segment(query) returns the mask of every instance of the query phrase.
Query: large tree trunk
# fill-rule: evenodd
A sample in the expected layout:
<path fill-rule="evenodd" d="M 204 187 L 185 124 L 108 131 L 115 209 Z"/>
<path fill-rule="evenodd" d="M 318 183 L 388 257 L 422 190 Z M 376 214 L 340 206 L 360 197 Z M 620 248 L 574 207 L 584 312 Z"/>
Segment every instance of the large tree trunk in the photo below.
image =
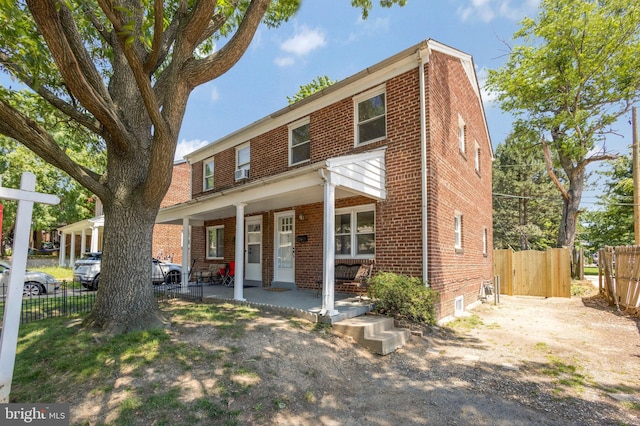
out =
<path fill-rule="evenodd" d="M 167 323 L 158 307 L 153 292 L 151 277 L 151 253 L 153 228 L 157 209 L 148 207 L 138 201 L 128 204 L 117 203 L 109 207 L 105 206 L 105 222 L 100 282 L 96 302 L 84 324 L 98 329 L 107 334 L 116 334 L 137 330 L 164 327 Z"/>
<path fill-rule="evenodd" d="M 153 293 L 152 274 L 152 244 L 154 224 L 161 201 L 168 188 L 172 173 L 155 176 L 150 173 L 154 162 L 149 154 L 150 137 L 148 130 L 141 126 L 137 139 L 141 146 L 136 150 L 123 155 L 113 151 L 108 152 L 109 157 L 107 174 L 109 191 L 102 200 L 104 209 L 104 229 L 101 273 L 96 302 L 85 324 L 109 334 L 118 334 L 130 331 L 163 327 L 167 323 L 159 309 Z M 130 103 L 129 110 L 131 115 L 135 109 L 135 103 Z"/>
<path fill-rule="evenodd" d="M 580 212 L 580 206 L 584 185 L 585 175 L 584 168 L 576 168 L 569 176 L 569 188 L 566 194 L 567 196 L 563 198 L 563 205 L 562 218 L 558 234 L 557 247 L 566 247 L 572 250 L 574 246 L 578 221 L 578 217 Z"/>

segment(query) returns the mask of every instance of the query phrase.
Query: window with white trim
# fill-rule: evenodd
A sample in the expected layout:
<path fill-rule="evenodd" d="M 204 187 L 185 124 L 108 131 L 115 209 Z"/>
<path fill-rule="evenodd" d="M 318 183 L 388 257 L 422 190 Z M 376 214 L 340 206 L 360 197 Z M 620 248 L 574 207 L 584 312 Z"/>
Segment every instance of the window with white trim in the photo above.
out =
<path fill-rule="evenodd" d="M 236 148 L 236 170 L 250 170 L 250 143 L 245 144 Z"/>
<path fill-rule="evenodd" d="M 374 206 L 370 205 L 337 210 L 335 217 L 335 252 L 336 258 L 373 258 L 375 255 L 375 213 Z"/>
<path fill-rule="evenodd" d="M 289 125 L 289 165 L 293 165 L 309 161 L 310 157 L 310 122 L 308 117 L 304 119 Z"/>
<path fill-rule="evenodd" d="M 482 238 L 483 238 L 482 242 L 483 246 L 483 255 L 486 256 L 488 255 L 488 229 L 485 227 L 483 227 L 483 233 Z"/>
<path fill-rule="evenodd" d="M 386 100 L 385 87 L 383 86 L 360 95 L 354 98 L 355 110 L 356 128 L 355 132 L 356 138 L 356 145 L 372 142 L 386 138 Z"/>
<path fill-rule="evenodd" d="M 206 228 L 206 259 L 220 259 L 224 258 L 224 226 L 211 226 Z"/>
<path fill-rule="evenodd" d="M 466 130 L 466 125 L 464 121 L 460 115 L 458 117 L 458 146 L 459 150 L 463 155 L 465 152 Z"/>
<path fill-rule="evenodd" d="M 454 217 L 454 248 L 457 250 L 462 249 L 462 218 L 463 218 L 462 214 L 456 214 Z"/>
<path fill-rule="evenodd" d="M 477 142 L 475 144 L 475 171 L 478 173 L 480 173 L 480 148 Z"/>
<path fill-rule="evenodd" d="M 203 191 L 213 190 L 214 186 L 214 161 L 215 160 L 211 159 L 203 162 Z"/>

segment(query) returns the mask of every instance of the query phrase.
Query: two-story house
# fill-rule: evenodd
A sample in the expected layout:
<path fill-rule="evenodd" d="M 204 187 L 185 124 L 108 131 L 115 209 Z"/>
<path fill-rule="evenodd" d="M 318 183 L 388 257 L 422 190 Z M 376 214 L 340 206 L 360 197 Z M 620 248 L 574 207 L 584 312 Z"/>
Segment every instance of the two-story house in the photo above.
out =
<path fill-rule="evenodd" d="M 417 276 L 440 293 L 438 318 L 457 314 L 476 301 L 481 283 L 492 279 L 492 227 L 491 174 L 492 148 L 472 56 L 432 40 L 426 40 L 323 90 L 232 133 L 184 157 L 191 167 L 191 200 L 161 210 L 156 223 L 182 223 L 184 229 L 190 229 L 190 254 L 188 241 L 183 241 L 183 267 L 188 256 L 201 268 L 208 263 L 234 262 L 236 275 L 233 298 L 243 300 L 243 282 L 258 281 L 264 286 L 289 285 L 306 289 L 322 288 L 323 314 L 334 315 L 334 292 L 349 290 L 335 285 L 333 269 L 336 262 L 375 261 L 375 271 L 387 271 Z"/>

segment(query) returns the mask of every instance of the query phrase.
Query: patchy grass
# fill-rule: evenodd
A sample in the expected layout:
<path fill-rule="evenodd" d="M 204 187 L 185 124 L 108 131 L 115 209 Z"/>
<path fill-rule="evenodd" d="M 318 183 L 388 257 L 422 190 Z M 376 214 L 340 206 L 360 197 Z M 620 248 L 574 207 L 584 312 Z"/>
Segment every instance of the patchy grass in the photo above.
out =
<path fill-rule="evenodd" d="M 446 327 L 451 329 L 455 331 L 467 332 L 473 329 L 480 328 L 484 326 L 484 324 L 480 317 L 474 314 L 470 314 L 472 315 L 459 317 L 452 321 L 446 324 Z"/>
<path fill-rule="evenodd" d="M 33 268 L 29 268 L 31 269 L 47 273 L 55 277 L 56 279 L 60 280 L 73 281 L 73 268 L 69 267 L 54 266 L 56 267 L 42 266 L 44 267 Z"/>
<path fill-rule="evenodd" d="M 573 280 L 571 284 L 571 295 L 574 296 L 581 297 L 596 294 L 597 290 L 589 280 Z"/>
<path fill-rule="evenodd" d="M 543 342 L 537 342 L 534 347 L 535 349 L 540 351 L 547 352 L 549 349 L 547 344 Z"/>
<path fill-rule="evenodd" d="M 598 275 L 599 268 L 596 266 L 585 266 L 583 270 L 585 275 Z"/>
<path fill-rule="evenodd" d="M 54 402 L 66 400 L 67 395 L 86 394 L 99 405 L 108 400 L 116 401 L 107 423 L 112 424 L 139 424 L 147 418 L 155 424 L 236 424 L 239 411 L 229 409 L 229 403 L 235 396 L 247 393 L 259 378 L 250 366 L 237 364 L 235 360 L 237 349 L 229 345 L 216 348 L 207 348 L 195 343 L 173 339 L 171 330 L 161 329 L 130 333 L 110 338 L 102 337 L 81 327 L 81 319 L 52 318 L 21 325 L 11 393 L 11 402 Z M 244 306 L 224 305 L 168 305 L 163 307 L 173 315 L 174 320 L 213 324 L 218 335 L 230 338 L 243 335 L 248 325 L 257 315 L 256 310 Z M 215 372 L 209 391 L 193 393 L 189 387 L 179 383 L 166 387 L 150 385 L 149 376 L 168 377 L 190 377 L 189 372 L 204 366 Z"/>
<path fill-rule="evenodd" d="M 583 391 L 585 387 L 590 384 L 588 376 L 580 372 L 580 366 L 566 362 L 552 355 L 547 355 L 550 362 L 548 367 L 542 370 L 543 374 L 553 377 L 556 385 L 557 385 L 556 390 L 559 394 L 564 389 L 569 388 L 574 390 L 579 393 Z"/>

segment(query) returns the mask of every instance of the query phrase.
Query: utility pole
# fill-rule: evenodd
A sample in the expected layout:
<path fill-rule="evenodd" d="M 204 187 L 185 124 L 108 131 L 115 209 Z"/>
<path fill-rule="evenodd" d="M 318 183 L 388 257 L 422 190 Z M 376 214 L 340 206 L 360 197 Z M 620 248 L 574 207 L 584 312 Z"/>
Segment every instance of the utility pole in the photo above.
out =
<path fill-rule="evenodd" d="M 634 237 L 635 245 L 640 245 L 640 150 L 638 136 L 637 107 L 632 107 L 632 140 L 633 162 L 633 183 L 634 191 L 633 195 L 634 211 Z"/>

